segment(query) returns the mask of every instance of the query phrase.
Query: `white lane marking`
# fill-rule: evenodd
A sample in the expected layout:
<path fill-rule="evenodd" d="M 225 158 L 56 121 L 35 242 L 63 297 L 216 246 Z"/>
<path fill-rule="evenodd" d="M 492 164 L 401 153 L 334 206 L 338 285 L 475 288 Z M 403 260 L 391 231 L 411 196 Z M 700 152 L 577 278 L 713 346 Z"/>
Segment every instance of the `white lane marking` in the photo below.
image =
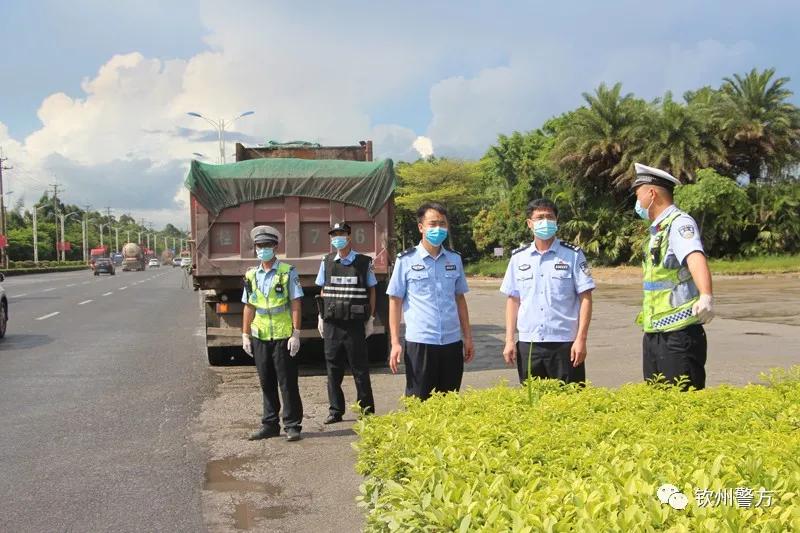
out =
<path fill-rule="evenodd" d="M 129 287 L 125 286 L 122 286 L 121 288 L 120 286 L 118 290 L 123 291 L 121 290 L 125 290 Z"/>
<path fill-rule="evenodd" d="M 66 287 L 73 287 L 77 284 L 73 283 L 71 284 L 67 284 Z"/>
<path fill-rule="evenodd" d="M 102 295 L 103 296 L 108 296 L 114 294 L 111 292 L 107 292 Z"/>
<path fill-rule="evenodd" d="M 41 292 L 49 292 L 55 290 L 55 288 L 54 287 L 50 287 L 52 288 L 45 289 Z"/>
<path fill-rule="evenodd" d="M 55 312 L 36 318 L 36 320 L 44 320 L 55 316 L 61 313 L 59 312 Z"/>
<path fill-rule="evenodd" d="M 89 303 L 93 301 L 94 300 L 90 299 L 78 303 L 78 305 L 83 305 Z"/>
<path fill-rule="evenodd" d="M 20 294 L 10 296 L 13 298 L 20 297 L 28 296 L 27 295 L 27 293 L 22 293 Z"/>

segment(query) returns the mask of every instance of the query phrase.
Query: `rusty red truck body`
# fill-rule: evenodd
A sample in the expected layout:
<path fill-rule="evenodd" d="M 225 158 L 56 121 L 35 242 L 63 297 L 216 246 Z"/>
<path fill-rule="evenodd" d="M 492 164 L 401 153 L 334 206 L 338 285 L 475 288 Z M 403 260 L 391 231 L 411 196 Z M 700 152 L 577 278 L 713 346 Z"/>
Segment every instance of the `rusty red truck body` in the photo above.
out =
<path fill-rule="evenodd" d="M 388 341 L 383 327 L 388 321 L 388 299 L 385 292 L 395 255 L 393 233 L 394 199 L 393 195 L 373 217 L 362 207 L 319 198 L 292 196 L 260 199 L 228 207 L 213 216 L 192 193 L 190 197 L 192 275 L 194 288 L 202 292 L 202 303 L 205 316 L 205 332 L 208 360 L 211 365 L 223 364 L 241 351 L 243 274 L 257 264 L 250 236 L 251 228 L 260 225 L 270 225 L 279 230 L 283 237 L 276 252 L 279 259 L 292 265 L 297 269 L 303 289 L 301 338 L 306 352 L 311 344 L 321 348 L 321 343 L 308 343 L 309 339 L 318 339 L 316 296 L 321 292 L 315 281 L 323 256 L 332 251 L 328 235 L 329 228 L 334 222 L 345 221 L 352 227 L 352 242 L 354 250 L 372 257 L 377 280 L 376 333 L 369 339 L 370 359 L 386 360 Z M 355 161 L 372 161 L 372 142 L 363 142 L 356 146 L 326 147 L 307 145 L 248 148 L 236 143 L 237 162 L 258 158 L 333 159 Z"/>

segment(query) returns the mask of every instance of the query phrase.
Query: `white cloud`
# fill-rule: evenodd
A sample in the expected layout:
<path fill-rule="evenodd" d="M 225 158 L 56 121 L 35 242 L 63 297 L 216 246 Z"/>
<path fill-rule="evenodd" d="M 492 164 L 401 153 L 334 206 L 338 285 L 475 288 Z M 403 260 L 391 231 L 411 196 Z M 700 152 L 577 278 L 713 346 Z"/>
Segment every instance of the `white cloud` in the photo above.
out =
<path fill-rule="evenodd" d="M 418 136 L 414 141 L 412 145 L 414 149 L 418 152 L 420 157 L 424 158 L 428 158 L 434 154 L 434 150 L 432 141 L 430 138 L 423 136 Z"/>

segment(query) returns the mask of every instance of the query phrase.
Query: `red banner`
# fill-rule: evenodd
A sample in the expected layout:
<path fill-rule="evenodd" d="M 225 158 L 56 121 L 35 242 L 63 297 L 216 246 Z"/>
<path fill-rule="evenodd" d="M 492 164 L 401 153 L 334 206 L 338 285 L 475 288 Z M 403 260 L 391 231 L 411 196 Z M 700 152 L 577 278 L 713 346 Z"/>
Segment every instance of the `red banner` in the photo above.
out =
<path fill-rule="evenodd" d="M 71 251 L 71 243 L 68 241 L 62 241 L 57 243 L 57 251 Z"/>
<path fill-rule="evenodd" d="M 8 241 L 6 236 L 1 234 L 0 235 L 0 248 L 6 248 L 8 245 Z"/>

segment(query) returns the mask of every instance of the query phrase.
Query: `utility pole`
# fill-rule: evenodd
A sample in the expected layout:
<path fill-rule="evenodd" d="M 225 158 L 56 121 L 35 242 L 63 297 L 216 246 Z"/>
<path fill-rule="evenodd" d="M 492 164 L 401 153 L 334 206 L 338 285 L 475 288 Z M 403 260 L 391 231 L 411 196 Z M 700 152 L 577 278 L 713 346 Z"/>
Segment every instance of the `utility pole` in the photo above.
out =
<path fill-rule="evenodd" d="M 59 188 L 62 187 L 58 184 L 50 184 L 53 188 L 53 201 L 54 217 L 56 224 L 56 260 L 58 260 L 59 237 L 58 232 L 58 202 L 57 197 L 59 192 Z M 62 188 L 61 192 L 64 192 Z M 62 236 L 61 236 L 63 241 L 63 234 Z"/>
<path fill-rule="evenodd" d="M 83 262 L 88 264 L 88 215 L 91 205 L 86 203 L 84 206 L 85 207 L 83 219 L 83 228 L 82 226 L 83 234 L 82 244 L 83 254 Z"/>
<path fill-rule="evenodd" d="M 0 232 L 6 239 L 6 246 L 2 250 L 2 267 L 8 269 L 8 256 L 7 252 L 8 248 L 8 243 L 6 227 L 6 217 L 2 170 L 9 170 L 13 168 L 4 166 L 4 162 L 8 159 L 0 156 Z"/>

